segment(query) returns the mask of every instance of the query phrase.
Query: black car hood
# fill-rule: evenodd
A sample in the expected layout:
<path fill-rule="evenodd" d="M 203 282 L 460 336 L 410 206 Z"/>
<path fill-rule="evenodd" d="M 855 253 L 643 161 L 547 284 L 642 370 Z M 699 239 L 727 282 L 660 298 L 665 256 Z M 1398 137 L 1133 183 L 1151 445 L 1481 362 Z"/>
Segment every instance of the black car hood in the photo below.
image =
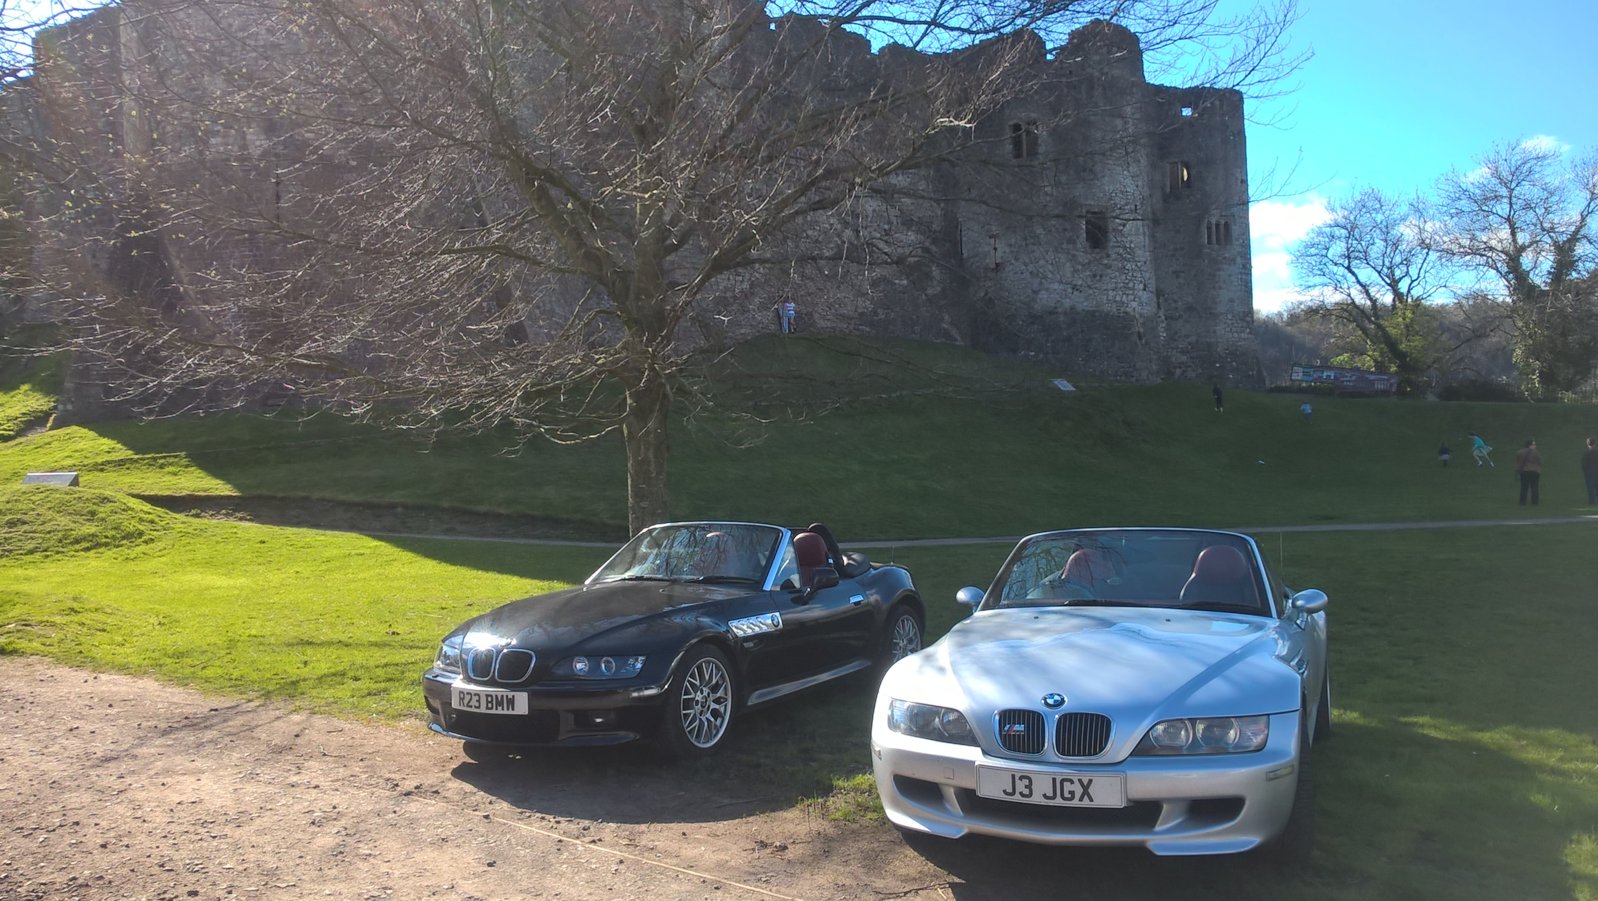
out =
<path fill-rule="evenodd" d="M 638 643 L 637 652 L 646 652 L 653 643 L 675 639 L 696 620 L 729 599 L 764 593 L 752 585 L 720 585 L 641 581 L 599 583 L 540 595 L 506 604 L 464 624 L 463 631 L 472 636 L 489 636 L 522 647 L 544 652 L 574 648 L 589 639 L 622 631 L 636 634 L 610 636 Z"/>

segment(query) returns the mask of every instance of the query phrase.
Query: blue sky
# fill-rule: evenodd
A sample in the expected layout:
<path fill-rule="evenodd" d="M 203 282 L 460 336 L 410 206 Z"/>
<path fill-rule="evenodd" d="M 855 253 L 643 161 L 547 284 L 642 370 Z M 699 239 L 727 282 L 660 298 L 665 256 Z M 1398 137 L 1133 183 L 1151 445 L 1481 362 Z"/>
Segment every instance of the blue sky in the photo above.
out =
<path fill-rule="evenodd" d="M 1475 169 L 1474 158 L 1497 143 L 1544 137 L 1578 152 L 1598 147 L 1598 0 L 1300 0 L 1303 17 L 1294 31 L 1294 43 L 1316 54 L 1293 80 L 1297 89 L 1284 98 L 1251 103 L 1248 138 L 1251 184 L 1257 193 L 1269 184 L 1269 173 L 1294 171 L 1283 196 L 1258 198 L 1251 212 L 1256 312 L 1271 312 L 1295 297 L 1287 258 L 1293 243 L 1325 215 L 1325 203 L 1366 185 L 1401 195 L 1427 189 L 1449 169 Z M 1250 5 L 1226 0 L 1226 9 Z"/>

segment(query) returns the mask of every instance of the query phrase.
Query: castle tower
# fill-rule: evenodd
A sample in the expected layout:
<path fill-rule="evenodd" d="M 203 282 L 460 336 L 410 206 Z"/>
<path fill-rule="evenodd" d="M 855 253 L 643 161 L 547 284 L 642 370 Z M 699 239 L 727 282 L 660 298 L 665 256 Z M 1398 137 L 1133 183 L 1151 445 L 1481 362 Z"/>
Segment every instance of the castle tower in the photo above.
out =
<path fill-rule="evenodd" d="M 1161 377 L 1246 384 L 1258 381 L 1258 361 L 1254 338 L 1247 170 L 1242 96 L 1236 90 L 1152 88 L 1147 118 L 1156 124 L 1154 169 L 1149 175 L 1157 197 L 1153 255 L 1158 320 L 1167 357 Z"/>
<path fill-rule="evenodd" d="M 967 275 L 972 312 L 970 343 L 983 350 L 1051 357 L 1074 371 L 1120 380 L 1143 381 L 1174 378 L 1250 383 L 1256 380 L 1247 213 L 1247 183 L 1241 95 L 1234 91 L 1167 88 L 1146 83 L 1137 37 L 1119 26 L 1097 20 L 1077 30 L 1051 60 L 1037 47 L 1037 88 L 978 123 L 959 168 L 957 254 Z"/>

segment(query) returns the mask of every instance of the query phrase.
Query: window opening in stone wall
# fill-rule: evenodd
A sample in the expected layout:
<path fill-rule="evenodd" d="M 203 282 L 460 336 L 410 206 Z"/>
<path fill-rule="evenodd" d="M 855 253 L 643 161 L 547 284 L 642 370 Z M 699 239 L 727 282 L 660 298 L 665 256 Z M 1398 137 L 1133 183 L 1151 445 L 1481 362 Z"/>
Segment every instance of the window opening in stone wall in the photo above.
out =
<path fill-rule="evenodd" d="M 1168 193 L 1175 193 L 1192 187 L 1192 171 L 1190 163 L 1186 161 L 1173 161 L 1168 163 Z"/>
<path fill-rule="evenodd" d="M 1100 211 L 1088 211 L 1084 218 L 1084 235 L 1086 244 L 1089 249 L 1101 250 L 1107 248 L 1109 239 L 1109 226 L 1107 213 Z"/>
<path fill-rule="evenodd" d="M 1013 159 L 1029 159 L 1036 158 L 1038 154 L 1038 122 L 1033 120 L 1022 122 L 1016 122 L 1011 124 L 1012 155 Z"/>
<path fill-rule="evenodd" d="M 1230 245 L 1232 241 L 1232 234 L 1231 221 L 1224 219 L 1207 221 L 1206 226 L 1206 244 L 1212 246 Z"/>

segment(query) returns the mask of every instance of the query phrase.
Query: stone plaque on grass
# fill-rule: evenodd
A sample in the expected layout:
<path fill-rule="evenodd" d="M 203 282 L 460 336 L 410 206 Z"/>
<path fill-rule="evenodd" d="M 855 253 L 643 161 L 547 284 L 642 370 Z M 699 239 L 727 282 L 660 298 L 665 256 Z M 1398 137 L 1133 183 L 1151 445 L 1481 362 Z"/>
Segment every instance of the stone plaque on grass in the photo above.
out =
<path fill-rule="evenodd" d="M 52 485 L 64 487 L 79 487 L 79 476 L 77 472 L 36 472 L 26 474 L 21 483 L 25 485 L 35 484 L 44 485 Z"/>

